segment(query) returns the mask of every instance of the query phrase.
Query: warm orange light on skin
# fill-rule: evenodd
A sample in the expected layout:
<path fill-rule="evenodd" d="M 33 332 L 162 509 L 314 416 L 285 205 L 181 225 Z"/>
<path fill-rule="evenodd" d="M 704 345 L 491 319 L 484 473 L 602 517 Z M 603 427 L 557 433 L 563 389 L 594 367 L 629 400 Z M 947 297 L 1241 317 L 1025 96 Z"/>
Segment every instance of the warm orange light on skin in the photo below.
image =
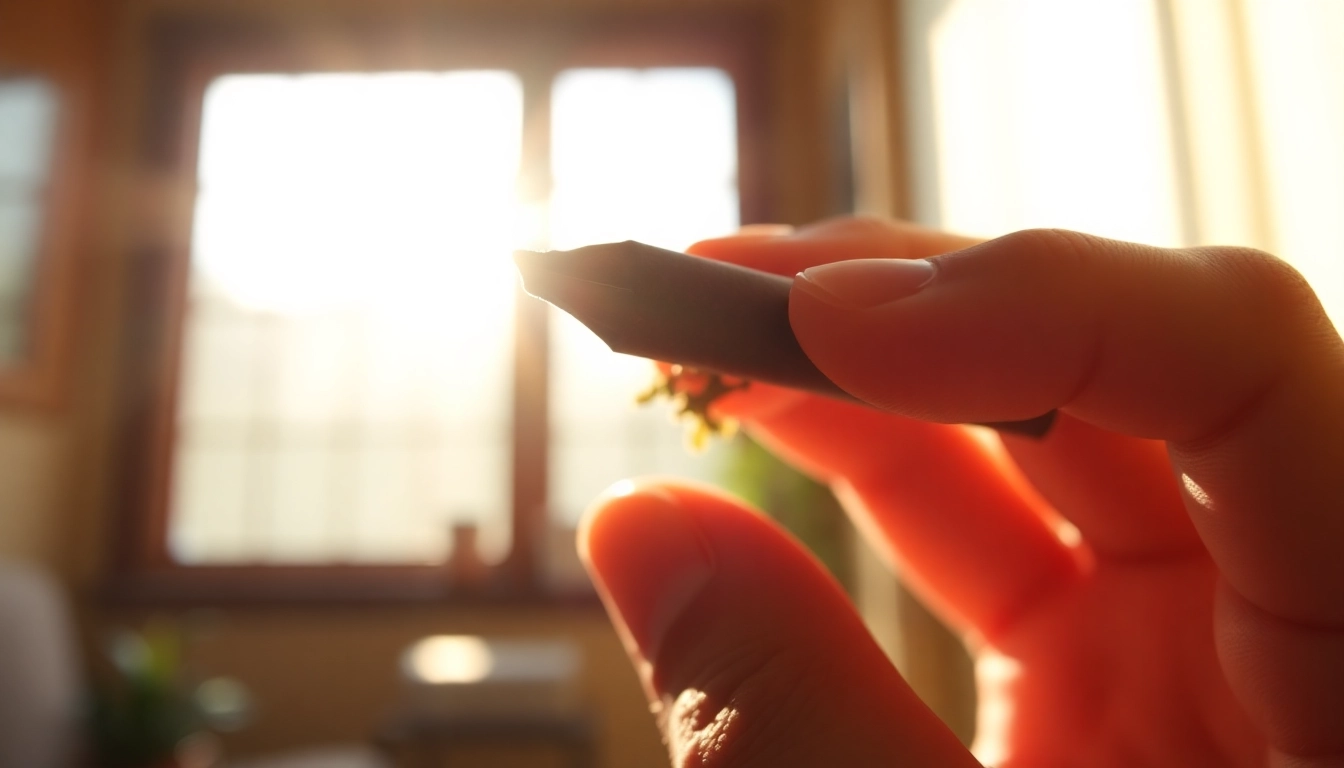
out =
<path fill-rule="evenodd" d="M 1199 506 L 1209 511 L 1215 511 L 1215 506 L 1213 500 L 1205 490 L 1194 480 L 1188 474 L 1182 473 L 1180 477 L 1182 487 L 1187 496 Z"/>

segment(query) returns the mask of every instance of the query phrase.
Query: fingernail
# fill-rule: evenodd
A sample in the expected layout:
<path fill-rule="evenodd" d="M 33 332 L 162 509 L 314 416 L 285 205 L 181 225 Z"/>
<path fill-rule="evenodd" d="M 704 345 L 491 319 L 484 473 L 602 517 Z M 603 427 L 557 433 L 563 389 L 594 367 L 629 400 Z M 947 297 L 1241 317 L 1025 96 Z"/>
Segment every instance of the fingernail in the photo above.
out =
<path fill-rule="evenodd" d="M 734 235 L 738 237 L 785 237 L 793 234 L 795 228 L 790 225 L 758 223 L 742 225 Z"/>
<path fill-rule="evenodd" d="M 608 610 L 634 652 L 647 661 L 653 661 L 668 630 L 711 580 L 715 568 L 710 549 L 690 515 L 664 490 L 617 485 L 591 508 L 579 536 L 579 552 Z"/>
<path fill-rule="evenodd" d="M 798 275 L 794 285 L 817 298 L 836 307 L 847 309 L 867 309 L 914 295 L 932 280 L 936 270 L 933 264 L 927 260 L 879 259 L 866 259 L 838 262 L 811 267 Z"/>

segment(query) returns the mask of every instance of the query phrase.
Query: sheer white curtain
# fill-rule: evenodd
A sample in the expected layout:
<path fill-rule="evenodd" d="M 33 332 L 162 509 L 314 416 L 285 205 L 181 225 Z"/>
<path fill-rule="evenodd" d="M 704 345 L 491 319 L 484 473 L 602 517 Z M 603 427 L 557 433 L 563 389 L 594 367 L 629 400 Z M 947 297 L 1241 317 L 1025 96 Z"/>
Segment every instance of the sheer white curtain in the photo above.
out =
<path fill-rule="evenodd" d="M 1339 328 L 1344 328 L 1344 45 L 1344 1 L 1326 0 L 906 0 L 895 3 L 894 51 L 902 103 L 906 177 L 907 214 L 926 224 L 988 237 L 1030 227 L 1061 227 L 1158 245 L 1234 244 L 1261 248 L 1287 259 L 1307 275 Z M 967 668 L 950 657 L 953 641 L 934 632 L 927 617 L 900 594 L 869 558 L 860 556 L 859 604 L 870 624 L 921 695 L 964 736 L 970 731 Z"/>
<path fill-rule="evenodd" d="M 1160 245 L 1239 244 L 1270 250 L 1295 264 L 1311 280 L 1338 326 L 1344 325 L 1344 47 L 1344 3 L 1332 0 L 998 0 L 910 0 L 902 5 L 911 156 L 913 215 L 927 223 L 988 236 L 1034 226 L 1064 227 Z"/>

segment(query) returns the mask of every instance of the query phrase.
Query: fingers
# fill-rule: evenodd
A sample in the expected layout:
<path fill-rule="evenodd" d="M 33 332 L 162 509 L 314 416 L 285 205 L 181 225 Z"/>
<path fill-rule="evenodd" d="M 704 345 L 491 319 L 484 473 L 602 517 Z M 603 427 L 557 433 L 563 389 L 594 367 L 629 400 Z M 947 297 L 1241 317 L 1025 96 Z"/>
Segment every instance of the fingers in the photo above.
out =
<path fill-rule="evenodd" d="M 762 517 L 713 492 L 673 486 L 651 486 L 605 499 L 591 512 L 580 534 L 580 549 L 658 715 L 674 764 L 731 766 L 848 765 L 978 766 L 941 722 L 915 697 L 868 635 L 839 588 L 803 550 Z"/>
<path fill-rule="evenodd" d="M 1281 663 L 1286 654 L 1325 658 L 1344 655 L 1344 399 L 1344 347 L 1301 277 L 1270 256 L 1240 249 L 1160 250 L 1061 232 L 1024 232 L 932 260 L 934 270 L 899 261 L 857 261 L 811 269 L 796 281 L 790 304 L 791 324 L 804 350 L 825 374 L 852 394 L 897 413 L 940 421 L 988 421 L 1025 418 L 1056 407 L 1101 429 L 1166 440 L 1187 512 L 1232 592 L 1277 629 L 1259 633 L 1235 610 L 1220 613 L 1220 647 L 1238 650 L 1224 665 L 1230 682 L 1279 750 L 1303 758 L 1339 749 L 1337 730 L 1322 730 L 1315 718 L 1289 726 L 1268 712 L 1344 711 L 1344 689 L 1293 685 Z M 1267 686 L 1276 698 L 1265 703 Z"/>
<path fill-rule="evenodd" d="M 1202 554 L 1205 550 L 1181 502 L 1180 487 L 1172 473 L 1165 445 L 1158 441 L 1134 438 L 1101 429 L 1066 414 L 1059 414 L 1049 434 L 1042 439 L 1003 435 L 1003 442 L 1013 460 L 1047 501 L 1078 528 L 1085 542 L 1098 559 L 1130 562 Z"/>
<path fill-rule="evenodd" d="M 752 435 L 787 461 L 830 483 L 865 538 L 895 564 L 902 577 L 943 620 L 961 631 L 971 631 L 991 640 L 1037 600 L 1074 582 L 1082 574 L 1078 560 L 1045 523 L 1041 512 L 1002 469 L 1002 460 L 968 429 L 915 421 L 878 413 L 854 405 L 817 398 L 803 406 L 780 412 L 753 423 Z"/>
<path fill-rule="evenodd" d="M 726 396 L 718 411 L 741 419 L 755 438 L 767 444 L 772 451 L 839 490 L 849 514 L 916 592 L 942 619 L 957 628 L 991 638 L 1032 601 L 1072 581 L 1080 574 L 1077 559 L 1042 520 L 1043 511 L 1031 496 L 1024 496 L 999 457 L 968 430 L 906 419 L 820 397 L 754 383 L 746 391 Z M 908 225 L 869 219 L 836 219 L 813 226 L 791 237 L 733 238 L 697 244 L 692 251 L 735 263 L 790 274 L 818 263 L 877 254 L 913 258 L 964 245 L 970 240 Z"/>
<path fill-rule="evenodd" d="M 1023 473 L 1059 513 L 1075 524 L 1097 556 L 1133 560 L 1200 552 L 1204 549 L 1183 507 L 1164 446 L 1160 442 L 1133 438 L 1103 430 L 1063 415 L 1045 440 L 1003 435 L 1004 444 Z M 925 258 L 972 244 L 969 239 L 904 224 L 868 219 L 830 219 L 789 238 L 790 229 L 762 229 L 752 238 L 728 238 L 697 244 L 691 252 L 780 274 L 791 274 L 818 264 L 883 255 L 902 258 Z M 723 402 L 723 412 L 748 422 L 759 437 L 778 413 L 809 406 L 808 396 L 791 391 L 754 384 L 750 390 L 735 394 Z M 814 430 L 794 430 L 795 440 L 805 447 L 826 441 L 830 423 L 818 417 Z M 777 440 L 774 447 L 789 453 L 788 443 Z"/>
<path fill-rule="evenodd" d="M 754 227 L 742 235 L 698 242 L 689 248 L 687 253 L 781 275 L 791 276 L 818 264 L 866 258 L 921 259 L 966 248 L 976 243 L 975 239 L 920 227 L 911 223 L 864 217 L 840 217 L 822 221 L 794 231 L 787 228 Z"/>
<path fill-rule="evenodd" d="M 1290 625 L 1264 612 L 1230 589 L 1220 588 L 1215 604 L 1217 652 L 1235 692 L 1284 758 L 1277 766 L 1338 766 L 1344 763 L 1344 728 L 1340 728 L 1344 686 L 1344 630 Z"/>
<path fill-rule="evenodd" d="M 897 413 L 940 421 L 1019 419 L 1057 407 L 1099 427 L 1132 435 L 1166 439 L 1186 487 L 1187 510 L 1232 585 L 1266 610 L 1302 621 L 1344 623 L 1344 518 L 1344 487 L 1338 469 L 1344 462 L 1344 351 L 1310 293 L 1281 261 L 1243 250 L 1165 251 L 1067 233 L 1028 231 L 933 260 L 937 272 L 910 269 L 920 262 L 868 261 L 816 267 L 797 280 L 790 302 L 791 322 L 804 350 L 825 373 L 851 393 Z"/>

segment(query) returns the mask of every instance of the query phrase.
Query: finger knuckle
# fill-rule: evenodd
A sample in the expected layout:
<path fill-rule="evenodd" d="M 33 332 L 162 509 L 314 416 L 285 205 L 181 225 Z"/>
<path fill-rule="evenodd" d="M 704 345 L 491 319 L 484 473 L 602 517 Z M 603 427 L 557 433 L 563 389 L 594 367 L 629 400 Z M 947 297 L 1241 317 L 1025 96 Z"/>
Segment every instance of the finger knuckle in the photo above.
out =
<path fill-rule="evenodd" d="M 939 259 L 940 266 L 944 274 L 954 275 L 963 270 L 981 273 L 987 269 L 996 272 L 1009 272 L 1020 277 L 1048 276 L 1052 279 L 1068 276 L 1086 275 L 1094 269 L 1102 240 L 1070 230 L 1045 228 L 1022 230 L 1005 235 L 982 245 Z"/>
<path fill-rule="evenodd" d="M 1206 253 L 1217 259 L 1227 270 L 1247 283 L 1275 292 L 1296 293 L 1307 288 L 1306 282 L 1300 273 L 1285 261 L 1271 254 L 1254 248 L 1221 246 L 1214 248 L 1204 249 Z"/>
<path fill-rule="evenodd" d="M 1034 228 L 1011 233 L 1003 238 L 1005 245 L 1013 252 L 1020 254 L 1020 258 L 1030 258 L 1039 259 L 1042 263 L 1053 266 L 1072 263 L 1085 263 L 1091 261 L 1095 248 L 1095 238 L 1071 230 L 1055 228 Z"/>
<path fill-rule="evenodd" d="M 1234 287 L 1233 296 L 1243 313 L 1252 313 L 1256 320 L 1274 327 L 1289 330 L 1319 325 L 1324 315 L 1315 293 L 1304 276 L 1287 262 L 1271 254 L 1253 248 L 1231 247 L 1205 248 L 1204 255 L 1229 277 Z"/>

